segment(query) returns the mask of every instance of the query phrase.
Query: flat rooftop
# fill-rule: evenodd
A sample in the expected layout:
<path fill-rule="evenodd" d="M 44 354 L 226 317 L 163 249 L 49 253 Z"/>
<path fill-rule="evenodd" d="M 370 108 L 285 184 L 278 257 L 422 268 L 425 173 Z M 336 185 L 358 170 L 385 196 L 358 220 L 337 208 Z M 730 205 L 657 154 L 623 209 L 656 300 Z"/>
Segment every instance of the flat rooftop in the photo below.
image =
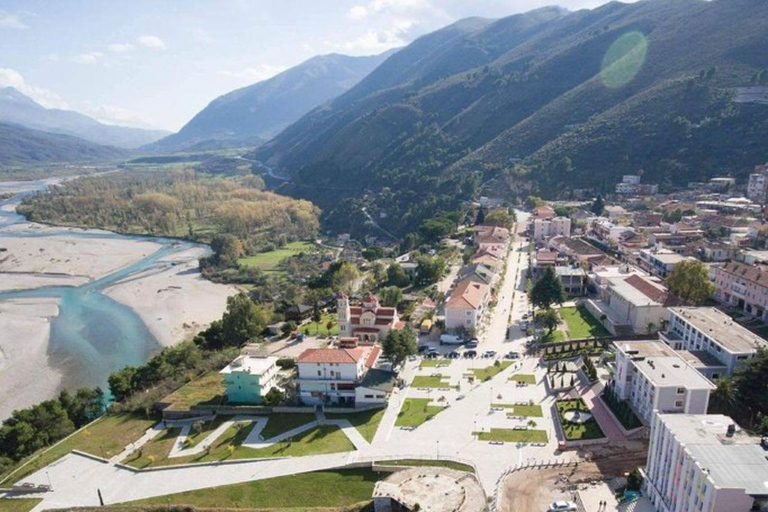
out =
<path fill-rule="evenodd" d="M 737 432 L 731 437 L 725 436 L 729 425 L 735 424 L 731 418 L 721 415 L 660 414 L 657 416 L 695 462 L 709 472 L 709 478 L 717 487 L 743 489 L 750 495 L 768 495 L 768 452 L 759 445 L 759 438 L 749 436 L 743 431 L 737 428 Z"/>
<path fill-rule="evenodd" d="M 671 311 L 691 325 L 721 345 L 731 353 L 747 353 L 755 351 L 759 347 L 768 348 L 768 341 L 755 334 L 736 322 L 726 314 L 714 307 L 672 307 Z"/>
<path fill-rule="evenodd" d="M 627 283 L 626 277 L 614 278 L 616 277 L 610 279 L 611 285 L 616 291 L 620 295 L 626 300 L 636 306 L 661 305 L 663 304 L 653 299 L 639 289 L 628 282 Z M 659 294 L 663 290 L 659 287 L 655 285 L 650 285 L 659 290 Z M 648 279 L 644 279 L 648 283 L 652 282 Z"/>
<path fill-rule="evenodd" d="M 676 352 L 689 364 L 695 368 L 727 368 L 724 364 L 713 355 L 706 351 L 699 350 L 695 351 L 680 350 Z"/>
<path fill-rule="evenodd" d="M 257 357 L 249 355 L 240 355 L 223 369 L 219 372 L 222 374 L 230 374 L 236 372 L 245 372 L 254 375 L 261 375 L 276 365 L 277 357 L 272 356 L 266 357 Z"/>
<path fill-rule="evenodd" d="M 715 389 L 714 385 L 666 344 L 658 340 L 643 340 L 639 341 L 618 341 L 613 344 L 624 353 L 631 352 L 633 362 L 638 371 L 643 374 L 655 387 L 684 387 L 688 389 Z"/>
<path fill-rule="evenodd" d="M 688 260 L 692 259 L 692 258 L 675 253 L 671 251 L 667 252 L 659 252 L 655 253 L 651 251 L 646 251 L 650 256 L 664 264 L 676 264 Z"/>

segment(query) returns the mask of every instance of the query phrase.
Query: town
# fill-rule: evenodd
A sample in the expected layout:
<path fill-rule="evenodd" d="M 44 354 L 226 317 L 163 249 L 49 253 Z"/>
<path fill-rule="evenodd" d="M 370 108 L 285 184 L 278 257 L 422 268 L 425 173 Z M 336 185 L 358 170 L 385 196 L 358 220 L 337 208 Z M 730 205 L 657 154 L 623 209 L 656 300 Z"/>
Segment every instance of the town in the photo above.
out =
<path fill-rule="evenodd" d="M 612 193 L 580 200 L 548 202 L 530 196 L 523 205 L 488 196 L 466 205 L 464 220 L 455 233 L 439 237 L 428 253 L 402 253 L 384 236 L 358 241 L 348 234 L 286 252 L 277 267 L 292 270 L 299 282 L 307 264 L 333 274 L 333 295 L 285 306 L 282 320 L 268 325 L 219 367 L 211 368 L 153 400 L 144 415 L 121 413 L 104 416 L 12 468 L 0 485 L 13 498 L 38 500 L 35 510 L 118 504 L 187 504 L 201 506 L 228 500 L 237 487 L 263 481 L 279 486 L 308 486 L 310 494 L 333 488 L 344 496 L 329 504 L 372 502 L 376 511 L 568 511 L 679 512 L 692 510 L 742 512 L 768 508 L 768 427 L 765 377 L 768 364 L 768 230 L 764 221 L 768 192 L 768 167 L 760 165 L 745 184 L 727 176 L 661 193 L 658 185 L 642 183 L 642 174 L 625 176 Z"/>

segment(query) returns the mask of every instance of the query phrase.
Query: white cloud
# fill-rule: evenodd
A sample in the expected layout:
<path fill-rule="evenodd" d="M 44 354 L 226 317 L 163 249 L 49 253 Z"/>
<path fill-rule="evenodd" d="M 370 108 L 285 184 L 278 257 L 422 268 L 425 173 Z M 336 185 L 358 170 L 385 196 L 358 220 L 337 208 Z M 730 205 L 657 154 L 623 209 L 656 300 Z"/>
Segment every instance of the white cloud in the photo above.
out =
<path fill-rule="evenodd" d="M 108 46 L 108 50 L 114 53 L 125 53 L 134 50 L 135 46 L 130 43 L 113 43 Z"/>
<path fill-rule="evenodd" d="M 30 28 L 22 21 L 18 15 L 9 13 L 5 11 L 0 10 L 0 28 L 9 29 L 16 29 L 21 30 Z"/>
<path fill-rule="evenodd" d="M 240 81 L 256 82 L 268 79 L 283 71 L 288 68 L 285 66 L 277 66 L 266 64 L 262 64 L 256 67 L 248 67 L 237 70 L 222 70 L 217 73 L 220 75 L 229 78 L 237 79 Z"/>
<path fill-rule="evenodd" d="M 60 108 L 64 109 L 69 108 L 67 103 L 60 97 L 54 93 L 46 89 L 30 85 L 18 71 L 10 68 L 0 68 L 0 87 L 13 87 L 22 93 L 31 98 L 46 108 Z"/>
<path fill-rule="evenodd" d="M 82 53 L 72 58 L 73 62 L 86 65 L 92 65 L 97 63 L 104 55 L 102 52 L 94 51 L 92 52 Z"/>
<path fill-rule="evenodd" d="M 145 47 L 149 48 L 158 49 L 164 49 L 166 46 L 163 40 L 156 36 L 152 35 L 144 35 L 137 38 L 138 43 Z"/>
<path fill-rule="evenodd" d="M 368 10 L 365 6 L 361 5 L 355 5 L 347 12 L 347 17 L 353 20 L 360 20 L 365 18 L 368 14 Z"/>

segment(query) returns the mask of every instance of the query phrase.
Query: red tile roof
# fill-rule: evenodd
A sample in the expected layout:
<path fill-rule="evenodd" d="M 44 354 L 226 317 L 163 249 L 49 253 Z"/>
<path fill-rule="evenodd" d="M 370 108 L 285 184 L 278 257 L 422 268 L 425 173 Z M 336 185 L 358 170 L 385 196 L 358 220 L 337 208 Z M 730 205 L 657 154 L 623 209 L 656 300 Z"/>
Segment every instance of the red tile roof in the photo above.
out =
<path fill-rule="evenodd" d="M 333 349 L 308 349 L 301 353 L 296 361 L 299 363 L 340 363 L 355 364 L 364 356 L 364 350 L 361 348 L 348 349 L 344 348 L 337 348 Z"/>
<path fill-rule="evenodd" d="M 465 280 L 459 283 L 446 304 L 447 308 L 459 307 L 462 308 L 468 305 L 473 309 L 479 309 L 489 289 L 487 285 L 468 280 Z"/>
<path fill-rule="evenodd" d="M 374 346 L 370 351 L 366 360 L 365 365 L 366 367 L 371 368 L 373 367 L 377 360 L 382 349 L 378 346 Z"/>
<path fill-rule="evenodd" d="M 762 287 L 768 288 L 768 267 L 757 265 L 748 265 L 744 263 L 734 261 L 725 264 L 718 270 L 726 272 Z"/>

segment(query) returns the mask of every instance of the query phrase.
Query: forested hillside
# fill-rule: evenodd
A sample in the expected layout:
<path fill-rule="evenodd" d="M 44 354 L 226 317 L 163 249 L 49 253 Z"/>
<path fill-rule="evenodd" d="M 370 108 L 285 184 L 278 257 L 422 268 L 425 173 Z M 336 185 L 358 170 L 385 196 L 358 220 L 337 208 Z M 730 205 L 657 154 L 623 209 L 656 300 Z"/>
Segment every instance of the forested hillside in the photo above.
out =
<path fill-rule="evenodd" d="M 499 176 L 533 181 L 534 192 L 547 197 L 565 195 L 574 187 L 606 188 L 624 173 L 644 169 L 647 181 L 682 183 L 725 171 L 744 177 L 756 163 L 767 160 L 765 140 L 768 105 L 733 103 L 733 88 L 768 82 L 768 3 L 751 0 L 648 0 L 631 4 L 611 3 L 598 8 L 570 13 L 557 8 L 547 8 L 494 21 L 468 19 L 418 39 L 394 55 L 344 95 L 312 111 L 255 152 L 257 158 L 294 178 L 287 191 L 316 201 L 325 209 L 331 226 L 348 230 L 360 217 L 348 214 L 366 204 L 370 212 L 383 212 L 380 223 L 389 230 L 403 233 L 438 211 L 451 209 Z"/>

